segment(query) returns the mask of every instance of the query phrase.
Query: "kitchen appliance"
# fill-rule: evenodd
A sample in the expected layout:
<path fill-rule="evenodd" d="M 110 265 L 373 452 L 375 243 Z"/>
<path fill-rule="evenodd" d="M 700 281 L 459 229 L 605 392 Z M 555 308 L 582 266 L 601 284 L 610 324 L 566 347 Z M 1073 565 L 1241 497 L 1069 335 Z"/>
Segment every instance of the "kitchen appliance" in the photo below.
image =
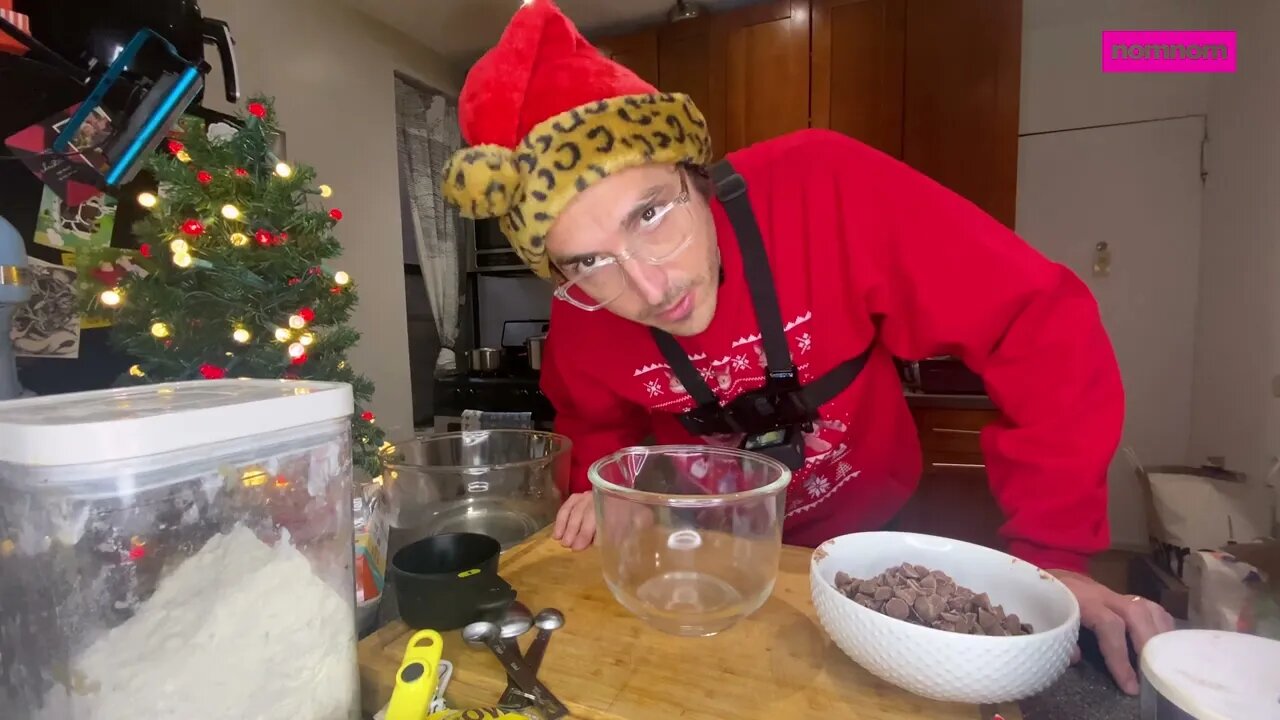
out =
<path fill-rule="evenodd" d="M 486 430 L 426 435 L 395 443 L 384 450 L 384 487 L 386 492 L 392 557 L 406 543 L 433 535 L 455 532 L 479 533 L 493 538 L 506 550 L 553 522 L 560 503 L 560 488 L 568 485 L 570 439 L 553 433 L 523 430 Z"/>
<path fill-rule="evenodd" d="M 465 234 L 468 273 L 531 274 L 532 273 L 502 233 L 497 218 L 467 221 Z"/>
<path fill-rule="evenodd" d="M 0 401 L 16 398 L 21 391 L 17 375 L 13 345 L 10 338 L 12 318 L 17 307 L 26 303 L 31 296 L 31 288 L 29 283 L 27 254 L 21 237 L 8 221 L 0 216 Z"/>
<path fill-rule="evenodd" d="M 786 488 L 792 472 L 780 462 L 763 455 L 726 447 L 689 445 L 627 448 L 596 461 L 587 471 L 594 490 L 597 524 L 595 544 L 600 550 L 604 580 L 618 602 L 655 629 L 682 636 L 710 636 L 724 631 L 759 609 L 772 593 L 779 565 Z"/>
<path fill-rule="evenodd" d="M 1240 632 L 1186 629 L 1163 633 L 1150 639 L 1143 650 L 1140 661 L 1140 719 L 1145 720 L 1271 720 L 1277 717 L 1277 692 L 1280 687 L 1280 641 Z"/>
<path fill-rule="evenodd" d="M 466 416 L 470 410 L 485 413 L 528 413 L 533 430 L 550 431 L 554 429 L 555 410 L 549 400 L 540 390 L 538 377 L 532 373 L 522 373 L 504 368 L 497 373 L 490 374 L 455 372 L 438 375 L 434 381 L 434 431 L 438 433 L 456 433 L 468 426 Z"/>
<path fill-rule="evenodd" d="M 248 717 L 261 714 L 311 720 L 356 716 L 358 709 L 350 417 L 355 406 L 347 384 L 249 379 L 179 382 L 0 402 L 0 679 L 0 718 L 19 720 L 52 717 Z M 286 663 L 296 663 L 285 678 L 280 671 Z"/>
<path fill-rule="evenodd" d="M 504 363 L 515 373 L 527 374 L 541 372 L 541 356 L 539 347 L 538 367 L 533 367 L 532 346 L 539 343 L 536 339 L 545 337 L 549 330 L 549 321 L 545 319 L 528 319 L 526 320 L 512 320 L 504 321 L 500 340 Z"/>

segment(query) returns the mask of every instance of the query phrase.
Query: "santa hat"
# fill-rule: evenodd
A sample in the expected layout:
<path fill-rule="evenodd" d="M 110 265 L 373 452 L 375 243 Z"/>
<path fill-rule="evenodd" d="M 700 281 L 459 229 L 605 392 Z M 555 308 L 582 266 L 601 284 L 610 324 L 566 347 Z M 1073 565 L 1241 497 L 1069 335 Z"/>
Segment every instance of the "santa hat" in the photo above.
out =
<path fill-rule="evenodd" d="M 449 161 L 443 180 L 443 195 L 468 218 L 499 217 L 500 228 L 525 262 L 542 278 L 550 275 L 544 240 L 556 217 L 575 195 L 599 180 L 628 167 L 651 163 L 707 163 L 712 156 L 705 118 L 686 95 L 662 93 L 588 43 L 551 0 L 532 0 L 517 11 L 500 39 L 470 70 L 459 98 L 459 120 L 464 140 L 471 146 L 458 151 Z"/>

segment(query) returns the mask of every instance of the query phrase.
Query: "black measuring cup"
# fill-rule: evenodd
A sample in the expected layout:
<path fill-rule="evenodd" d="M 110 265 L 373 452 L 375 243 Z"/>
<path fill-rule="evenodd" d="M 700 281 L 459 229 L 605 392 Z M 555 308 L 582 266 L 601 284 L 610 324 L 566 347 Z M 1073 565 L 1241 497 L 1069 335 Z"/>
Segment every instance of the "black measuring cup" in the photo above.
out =
<path fill-rule="evenodd" d="M 476 533 L 446 533 L 425 538 L 401 548 L 391 559 L 390 566 L 400 617 L 412 629 L 456 630 L 478 619 L 501 616 L 516 598 L 516 591 L 496 573 L 502 545 L 495 538 Z"/>

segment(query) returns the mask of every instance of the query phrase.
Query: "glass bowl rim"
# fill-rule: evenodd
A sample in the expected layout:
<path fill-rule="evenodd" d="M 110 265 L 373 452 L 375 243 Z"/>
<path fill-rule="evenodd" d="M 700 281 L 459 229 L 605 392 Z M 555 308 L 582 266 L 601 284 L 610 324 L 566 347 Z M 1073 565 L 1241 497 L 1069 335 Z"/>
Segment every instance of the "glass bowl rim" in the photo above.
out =
<path fill-rule="evenodd" d="M 599 458 L 589 466 L 587 474 L 593 488 L 645 504 L 678 507 L 702 507 L 731 504 L 776 493 L 787 488 L 792 478 L 792 471 L 778 460 L 760 453 L 734 448 L 711 445 L 687 444 L 666 444 L 668 445 L 629 446 Z M 769 483 L 755 488 L 729 493 L 690 495 L 655 493 L 625 487 L 604 479 L 600 473 L 601 468 L 630 455 L 669 454 L 674 453 L 698 453 L 746 459 L 773 467 L 779 472 L 778 477 Z"/>
<path fill-rule="evenodd" d="M 484 472 L 508 469 L 552 462 L 572 451 L 573 441 L 567 436 L 559 433 L 548 431 L 512 428 L 462 430 L 440 433 L 433 432 L 417 434 L 412 437 L 388 442 L 379 452 L 388 471 L 402 469 L 422 470 L 434 472 L 451 472 L 461 474 L 472 474 L 479 470 Z M 480 465 L 438 465 L 392 461 L 386 458 L 398 445 L 454 440 L 469 435 L 489 435 L 510 436 L 519 435 L 549 440 L 555 443 L 554 450 L 541 457 L 522 460 Z"/>

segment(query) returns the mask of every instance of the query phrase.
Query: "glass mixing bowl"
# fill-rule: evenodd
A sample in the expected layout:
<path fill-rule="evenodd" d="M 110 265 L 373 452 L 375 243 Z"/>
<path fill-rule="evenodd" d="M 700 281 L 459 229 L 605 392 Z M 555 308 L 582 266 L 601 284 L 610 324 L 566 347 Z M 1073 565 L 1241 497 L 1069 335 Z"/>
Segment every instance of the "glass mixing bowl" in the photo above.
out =
<path fill-rule="evenodd" d="M 655 629 L 682 636 L 706 636 L 721 633 L 760 608 L 772 593 L 780 558 L 785 492 L 792 474 L 784 465 L 764 455 L 714 446 L 676 445 L 627 448 L 598 460 L 589 469 L 597 512 L 596 545 L 600 548 L 604 578 L 616 600 Z"/>

